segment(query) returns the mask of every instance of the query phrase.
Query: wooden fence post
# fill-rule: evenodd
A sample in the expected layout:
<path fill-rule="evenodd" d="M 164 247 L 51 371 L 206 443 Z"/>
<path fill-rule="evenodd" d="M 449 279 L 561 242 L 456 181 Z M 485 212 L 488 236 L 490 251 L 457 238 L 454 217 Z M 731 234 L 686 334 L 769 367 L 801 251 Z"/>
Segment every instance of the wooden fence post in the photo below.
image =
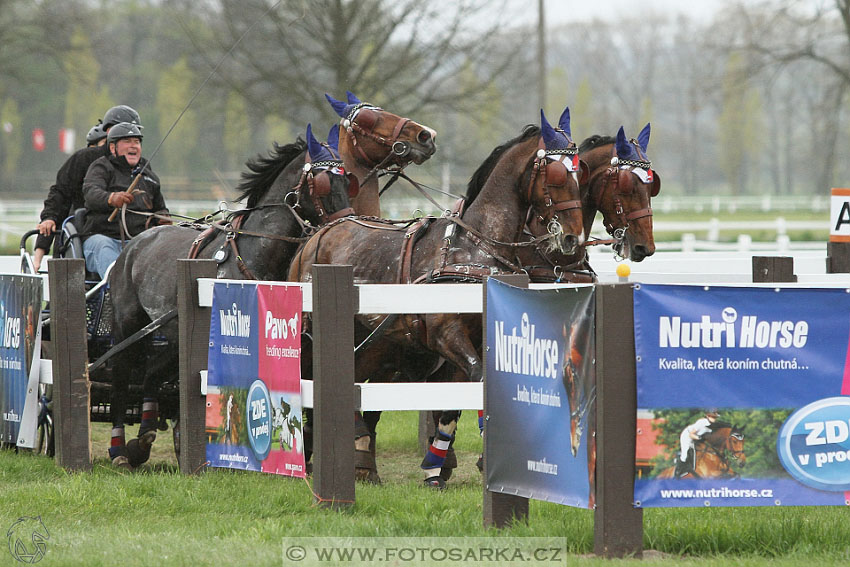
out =
<path fill-rule="evenodd" d="M 596 508 L 594 514 L 594 554 L 606 557 L 642 556 L 643 542 L 643 510 L 633 506 L 634 494 L 636 426 L 636 369 L 634 335 L 633 292 L 630 284 L 596 285 L 596 331 L 597 427 Z"/>
<path fill-rule="evenodd" d="M 358 309 L 359 298 L 353 283 L 353 266 L 329 265 L 314 265 L 312 289 L 313 297 L 313 363 L 314 377 L 313 490 L 319 505 L 339 509 L 355 504 L 354 429 L 355 394 L 354 361 L 354 317 Z"/>
<path fill-rule="evenodd" d="M 484 481 L 483 498 L 483 522 L 485 526 L 505 527 L 518 520 L 527 521 L 529 512 L 529 499 L 524 497 L 490 491 L 487 486 L 488 462 L 486 444 L 484 444 L 485 449 L 483 453 L 483 477 Z M 492 276 L 483 282 L 483 301 L 482 320 L 483 334 L 482 355 L 486 361 L 485 349 L 487 344 L 488 330 L 486 326 L 487 302 L 487 281 L 492 278 L 517 287 L 528 288 L 529 277 L 523 273 L 510 275 Z M 487 371 L 485 362 L 484 367 L 484 395 L 485 437 L 487 433 L 487 414 L 488 410 L 487 389 Z"/>
<path fill-rule="evenodd" d="M 90 400 L 90 384 L 88 374 L 85 301 L 85 262 L 81 259 L 52 259 L 48 262 L 50 294 L 52 357 L 54 383 L 53 392 L 53 405 L 55 429 L 55 453 L 57 463 L 65 469 L 85 471 L 91 471 Z"/>
<path fill-rule="evenodd" d="M 202 470 L 206 459 L 206 439 L 205 428 L 206 398 L 201 393 L 201 382 L 200 371 L 207 368 L 209 345 L 210 317 L 210 307 L 198 307 L 198 291 L 197 278 L 212 278 L 216 276 L 217 264 L 211 260 L 201 260 L 179 259 L 177 263 L 177 294 L 179 341 L 179 400 L 180 406 L 179 429 L 179 464 L 182 474 L 192 474 Z"/>
<path fill-rule="evenodd" d="M 752 278 L 754 283 L 769 282 L 797 282 L 797 277 L 794 273 L 793 268 L 793 257 L 767 256 L 752 256 Z"/>

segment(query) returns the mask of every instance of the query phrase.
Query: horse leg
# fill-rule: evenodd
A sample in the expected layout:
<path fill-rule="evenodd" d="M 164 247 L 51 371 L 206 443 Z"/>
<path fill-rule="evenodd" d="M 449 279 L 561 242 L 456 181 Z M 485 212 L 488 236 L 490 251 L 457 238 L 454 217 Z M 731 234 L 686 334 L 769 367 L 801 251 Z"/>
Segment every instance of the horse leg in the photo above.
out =
<path fill-rule="evenodd" d="M 437 433 L 420 466 L 425 471 L 426 477 L 424 481 L 425 485 L 442 490 L 447 484 L 441 476 L 441 471 L 446 459 L 446 455 L 455 437 L 455 433 L 460 415 L 460 410 L 443 411 L 437 424 Z"/>
<path fill-rule="evenodd" d="M 444 481 L 448 482 L 452 476 L 455 468 L 457 468 L 457 460 L 456 453 L 453 447 L 453 439 L 446 452 L 445 459 L 441 468 L 439 475 Z M 434 410 L 432 413 L 432 420 L 434 424 L 434 434 L 429 436 L 429 447 L 433 444 L 434 440 L 438 435 L 439 429 L 438 425 L 442 414 L 442 410 Z"/>
<path fill-rule="evenodd" d="M 140 466 L 149 460 L 152 445 L 156 438 L 159 418 L 158 398 L 159 381 L 156 375 L 147 372 L 146 359 L 147 361 L 146 350 L 149 340 L 141 340 L 137 350 L 142 353 L 137 359 L 146 361 L 141 366 L 134 369 L 137 374 L 142 376 L 143 394 L 142 413 L 138 436 L 127 443 L 128 458 L 131 465 L 135 468 Z"/>
<path fill-rule="evenodd" d="M 109 457 L 115 467 L 131 472 L 133 468 L 129 461 L 125 439 L 125 419 L 129 386 L 129 378 L 125 367 L 120 370 L 113 368 L 112 386 L 110 394 L 110 410 L 112 421 L 112 425 L 110 446 L 108 451 Z"/>
<path fill-rule="evenodd" d="M 367 422 L 361 413 L 358 410 L 355 414 L 355 479 L 376 484 L 381 482 L 377 472 L 377 467 L 373 450 L 374 438 Z"/>

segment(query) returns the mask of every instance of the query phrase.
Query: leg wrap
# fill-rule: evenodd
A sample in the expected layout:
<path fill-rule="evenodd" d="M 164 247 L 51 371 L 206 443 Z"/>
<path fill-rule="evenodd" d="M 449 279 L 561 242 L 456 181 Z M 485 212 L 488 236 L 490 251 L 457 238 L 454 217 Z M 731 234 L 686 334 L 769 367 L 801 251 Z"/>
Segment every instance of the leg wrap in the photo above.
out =
<path fill-rule="evenodd" d="M 109 455 L 110 459 L 114 459 L 119 456 L 126 456 L 125 433 L 124 426 L 112 428 L 110 448 L 109 449 Z"/>
<path fill-rule="evenodd" d="M 140 436 L 148 431 L 155 430 L 156 431 L 159 417 L 158 408 L 158 402 L 153 398 L 144 397 L 143 401 L 142 416 L 139 432 Z"/>
<path fill-rule="evenodd" d="M 483 436 L 484 432 L 484 414 L 483 410 L 478 410 L 478 424 L 480 435 Z"/>
<path fill-rule="evenodd" d="M 434 469 L 438 469 L 443 466 L 447 452 L 454 438 L 454 434 L 449 434 L 442 431 L 439 431 L 425 456 L 420 467 L 425 470 Z"/>

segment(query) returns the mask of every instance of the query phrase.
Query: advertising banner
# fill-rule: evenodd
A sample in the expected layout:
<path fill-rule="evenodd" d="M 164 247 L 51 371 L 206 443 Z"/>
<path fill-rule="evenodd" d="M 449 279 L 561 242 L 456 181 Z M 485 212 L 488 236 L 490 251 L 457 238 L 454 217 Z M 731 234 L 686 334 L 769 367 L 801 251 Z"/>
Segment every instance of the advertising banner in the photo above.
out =
<path fill-rule="evenodd" d="M 634 290 L 635 337 L 637 377 L 639 428 L 638 435 L 651 435 L 658 451 L 647 464 L 636 455 L 637 475 L 635 482 L 636 507 L 844 505 L 850 492 L 850 397 L 850 357 L 850 295 L 844 289 L 748 288 L 640 284 Z"/>
<path fill-rule="evenodd" d="M 206 426 L 208 440 L 207 456 L 210 466 L 260 471 L 298 477 L 305 477 L 300 385 L 301 323 L 302 294 L 299 286 L 241 285 L 216 283 L 214 287 L 209 351 Z"/>
<path fill-rule="evenodd" d="M 486 416 L 485 449 L 487 453 L 487 486 L 489 490 L 579 507 L 590 507 L 593 500 L 594 461 L 587 456 L 595 454 L 595 374 L 592 362 L 594 357 L 594 294 L 592 286 L 573 287 L 554 290 L 531 290 L 518 288 L 490 279 L 487 284 L 486 343 Z"/>
<path fill-rule="evenodd" d="M 39 322 L 42 298 L 42 278 L 37 276 L 19 275 L 0 275 L 0 353 L 0 421 L 0 442 L 32 448 L 34 444 L 38 409 L 38 364 L 33 362 L 40 360 L 40 349 L 41 331 Z"/>

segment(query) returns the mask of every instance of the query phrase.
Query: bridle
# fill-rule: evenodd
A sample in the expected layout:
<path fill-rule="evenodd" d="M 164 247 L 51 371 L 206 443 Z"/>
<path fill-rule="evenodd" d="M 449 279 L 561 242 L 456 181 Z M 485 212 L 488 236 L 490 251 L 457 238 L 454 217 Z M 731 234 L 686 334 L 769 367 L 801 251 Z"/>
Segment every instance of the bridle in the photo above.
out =
<path fill-rule="evenodd" d="M 636 190 L 634 178 L 638 174 L 633 170 L 638 169 L 651 172 L 651 162 L 647 160 L 632 160 L 620 159 L 616 153 L 616 146 L 613 146 L 610 164 L 601 175 L 603 179 L 601 183 L 590 182 L 590 197 L 597 210 L 603 211 L 601 205 L 606 195 L 611 193 L 614 205 L 614 219 L 611 218 L 603 212 L 603 222 L 607 232 L 619 243 L 623 241 L 632 221 L 653 216 L 652 208 L 648 206 L 625 214 L 622 198 Z M 621 172 L 627 172 L 632 174 L 632 181 L 628 189 L 621 189 L 620 184 Z M 647 197 L 657 196 L 660 184 L 655 184 Z M 636 140 L 629 141 L 638 148 Z"/>
<path fill-rule="evenodd" d="M 379 135 L 373 131 L 378 119 L 377 112 L 384 112 L 381 108 L 365 103 L 359 103 L 350 110 L 347 116 L 341 120 L 341 125 L 352 138 L 352 144 L 365 164 L 374 167 L 381 167 L 394 157 L 399 158 L 407 156 L 411 149 L 409 143 L 398 140 L 408 123 L 413 122 L 408 118 L 400 118 L 394 128 L 390 138 Z M 390 153 L 380 162 L 371 159 L 362 148 L 362 144 L 358 139 L 358 134 L 390 149 Z"/>
<path fill-rule="evenodd" d="M 569 148 L 550 150 L 540 147 L 535 156 L 528 187 L 526 194 L 526 199 L 530 204 L 529 210 L 527 214 L 527 225 L 532 234 L 537 237 L 546 234 L 556 236 L 562 232 L 558 214 L 563 211 L 567 215 L 570 211 L 583 209 L 581 199 L 570 199 L 554 202 L 550 193 L 550 188 L 562 188 L 566 186 L 571 175 L 577 188 L 579 187 L 578 175 L 576 171 L 569 171 L 564 161 L 568 159 L 573 162 L 578 153 L 573 143 Z M 542 207 L 534 204 L 532 198 L 535 182 L 538 176 L 542 179 L 543 195 Z M 541 138 L 540 145 L 544 144 Z"/>
<path fill-rule="evenodd" d="M 330 194 L 331 186 L 330 175 L 341 175 L 346 177 L 349 183 L 348 190 L 349 198 L 355 197 L 359 191 L 359 183 L 355 175 L 344 171 L 342 161 L 336 160 L 329 160 L 312 162 L 308 153 L 299 180 L 285 197 L 284 201 L 296 210 L 300 209 L 300 203 L 302 196 L 301 188 L 305 182 L 308 188 L 308 194 L 315 210 L 320 219 L 320 224 L 324 225 L 339 218 L 355 214 L 354 208 L 350 207 L 328 214 L 322 202 L 322 198 Z"/>

